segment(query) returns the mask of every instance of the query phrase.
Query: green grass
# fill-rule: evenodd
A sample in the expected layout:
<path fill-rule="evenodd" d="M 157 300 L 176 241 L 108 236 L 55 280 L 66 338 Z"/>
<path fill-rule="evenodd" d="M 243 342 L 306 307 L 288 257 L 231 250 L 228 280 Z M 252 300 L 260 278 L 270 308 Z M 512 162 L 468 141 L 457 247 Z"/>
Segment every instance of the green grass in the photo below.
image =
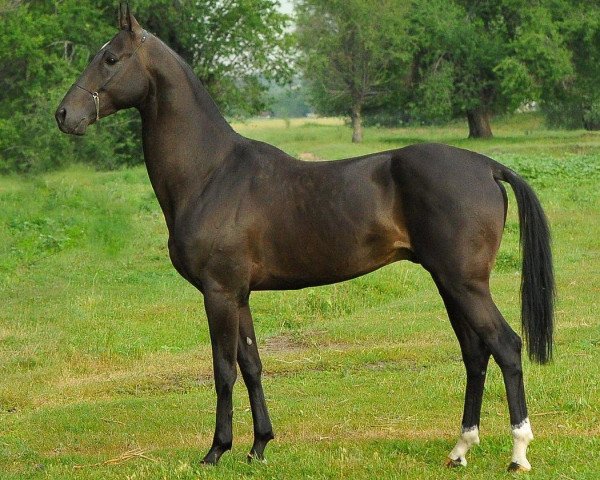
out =
<path fill-rule="evenodd" d="M 268 463 L 247 465 L 244 459 L 253 437 L 246 391 L 240 381 L 235 392 L 234 447 L 217 468 L 200 468 L 197 464 L 212 439 L 215 401 L 208 333 L 201 296 L 173 271 L 167 255 L 165 225 L 143 168 L 99 173 L 80 166 L 66 170 L 31 178 L 2 177 L 0 186 L 0 479 L 22 479 L 373 478 L 506 479 L 511 443 L 504 389 L 499 369 L 491 364 L 484 397 L 481 444 L 469 453 L 469 467 L 451 472 L 441 466 L 458 433 L 462 410 L 464 375 L 460 352 L 433 283 L 424 270 L 404 261 L 347 283 L 292 292 L 258 292 L 251 299 L 265 371 L 265 389 L 277 436 L 267 450 Z M 244 134 L 273 143 L 294 155 L 309 153 L 319 158 L 341 158 L 432 139 L 487 153 L 522 173 L 537 190 L 552 224 L 558 292 L 555 362 L 543 367 L 524 362 L 526 385 L 535 439 L 530 448 L 531 479 L 597 479 L 600 475 L 600 326 L 599 308 L 600 262 L 600 133 L 546 131 L 535 114 L 495 122 L 495 138 L 488 141 L 466 140 L 462 123 L 443 128 L 366 129 L 364 145 L 351 145 L 349 128 L 336 120 L 301 122 L 255 121 L 235 127 Z M 519 329 L 519 282 L 518 225 L 512 196 L 509 217 L 492 282 L 495 299 L 514 329 Z M 149 458 L 136 458 L 111 466 L 103 463 L 139 446 Z"/>
<path fill-rule="evenodd" d="M 468 130 L 464 121 L 458 121 L 449 125 L 435 127 L 381 128 L 366 128 L 365 133 L 365 141 L 358 145 L 350 143 L 351 131 L 342 119 L 292 119 L 288 129 L 284 120 L 258 120 L 234 125 L 241 133 L 279 146 L 292 155 L 296 156 L 309 153 L 320 159 L 336 159 L 396 148 L 419 142 L 439 142 L 470 149 L 494 156 L 509 154 L 526 155 L 548 155 L 556 157 L 558 151 L 560 155 L 575 154 L 579 155 L 596 154 L 600 148 L 600 137 L 597 132 L 549 130 L 544 126 L 542 118 L 536 114 L 525 114 L 515 117 L 500 118 L 494 121 L 492 127 L 495 137 L 490 140 L 467 139 Z"/>

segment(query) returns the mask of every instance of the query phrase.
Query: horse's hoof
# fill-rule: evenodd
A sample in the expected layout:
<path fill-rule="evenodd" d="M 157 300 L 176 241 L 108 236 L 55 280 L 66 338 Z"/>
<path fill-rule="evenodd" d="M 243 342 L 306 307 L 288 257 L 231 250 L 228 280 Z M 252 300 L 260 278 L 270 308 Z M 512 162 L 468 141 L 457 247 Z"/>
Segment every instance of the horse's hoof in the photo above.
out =
<path fill-rule="evenodd" d="M 199 459 L 192 462 L 192 466 L 193 470 L 196 474 L 201 475 L 201 472 L 212 467 L 216 467 L 217 463 L 213 461 L 210 461 L 210 459 L 205 458 L 203 459 Z"/>
<path fill-rule="evenodd" d="M 467 465 L 466 459 L 462 458 L 453 459 L 449 457 L 448 457 L 445 462 L 445 466 L 448 468 L 452 468 L 463 467 Z"/>
<path fill-rule="evenodd" d="M 530 468 L 525 467 L 515 462 L 511 462 L 508 467 L 507 471 L 509 472 L 516 473 L 525 473 L 530 471 Z"/>
<path fill-rule="evenodd" d="M 222 455 L 226 452 L 231 449 L 231 443 L 224 445 L 213 445 L 205 456 L 201 462 L 202 465 L 217 465 Z"/>
<path fill-rule="evenodd" d="M 248 453 L 247 458 L 248 463 L 257 463 L 255 462 L 266 464 L 267 460 L 265 459 L 264 455 L 260 455 L 255 452 L 252 452 Z"/>
<path fill-rule="evenodd" d="M 222 454 L 222 452 L 216 451 L 211 451 L 201 460 L 200 464 L 203 466 L 215 466 L 217 465 Z"/>

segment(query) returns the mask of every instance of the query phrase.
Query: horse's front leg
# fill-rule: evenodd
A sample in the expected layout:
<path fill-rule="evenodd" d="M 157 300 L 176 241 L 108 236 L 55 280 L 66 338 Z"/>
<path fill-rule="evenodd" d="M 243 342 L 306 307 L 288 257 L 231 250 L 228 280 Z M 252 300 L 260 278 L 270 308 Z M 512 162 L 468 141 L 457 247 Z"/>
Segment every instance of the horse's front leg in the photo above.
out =
<path fill-rule="evenodd" d="M 204 458 L 202 463 L 209 464 L 216 464 L 223 453 L 232 447 L 232 418 L 233 412 L 232 393 L 237 374 L 236 365 L 239 318 L 239 296 L 218 286 L 208 288 L 204 290 L 205 307 L 208 319 L 212 348 L 215 384 L 217 397 L 216 420 L 216 426 L 212 446 Z"/>

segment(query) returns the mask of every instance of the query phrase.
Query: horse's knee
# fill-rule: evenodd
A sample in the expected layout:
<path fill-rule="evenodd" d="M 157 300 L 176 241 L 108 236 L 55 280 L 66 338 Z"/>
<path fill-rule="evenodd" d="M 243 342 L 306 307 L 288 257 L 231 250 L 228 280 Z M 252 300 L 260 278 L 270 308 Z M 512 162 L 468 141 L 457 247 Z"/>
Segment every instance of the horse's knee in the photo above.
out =
<path fill-rule="evenodd" d="M 480 357 L 467 357 L 463 356 L 467 377 L 472 378 L 478 378 L 486 376 L 488 362 L 486 358 Z"/>
<path fill-rule="evenodd" d="M 233 388 L 237 378 L 237 372 L 235 368 L 231 369 L 229 368 L 220 370 L 215 376 L 215 388 L 217 395 L 231 395 L 233 391 Z"/>

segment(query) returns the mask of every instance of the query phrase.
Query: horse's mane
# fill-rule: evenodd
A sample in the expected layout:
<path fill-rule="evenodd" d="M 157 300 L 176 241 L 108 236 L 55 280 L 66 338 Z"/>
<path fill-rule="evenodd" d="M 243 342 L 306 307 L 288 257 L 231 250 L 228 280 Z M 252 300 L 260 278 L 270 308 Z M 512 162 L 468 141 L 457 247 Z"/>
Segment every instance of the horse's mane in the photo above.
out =
<path fill-rule="evenodd" d="M 155 37 L 177 61 L 188 78 L 192 84 L 197 84 L 203 88 L 204 88 L 201 81 L 194 72 L 191 66 L 174 50 L 159 38 Z"/>
<path fill-rule="evenodd" d="M 192 68 L 181 56 L 158 37 L 154 36 L 163 47 L 173 56 L 184 73 L 193 91 L 194 96 L 199 103 L 202 104 L 204 111 L 208 108 L 215 110 L 209 113 L 215 114 L 227 123 L 220 112 L 218 107 L 206 89 L 203 83 L 195 73 Z"/>

